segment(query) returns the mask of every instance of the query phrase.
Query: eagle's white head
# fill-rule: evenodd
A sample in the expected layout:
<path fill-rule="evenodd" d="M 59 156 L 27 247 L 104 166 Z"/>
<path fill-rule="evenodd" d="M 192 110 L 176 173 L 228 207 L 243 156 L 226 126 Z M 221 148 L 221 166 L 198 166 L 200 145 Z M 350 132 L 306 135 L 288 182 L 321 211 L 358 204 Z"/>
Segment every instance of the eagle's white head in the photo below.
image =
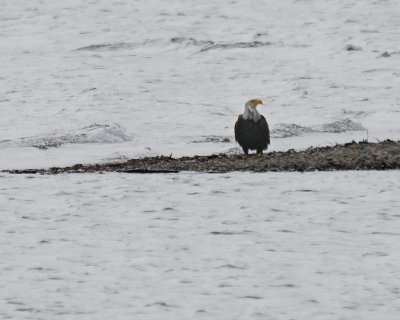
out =
<path fill-rule="evenodd" d="M 247 101 L 245 105 L 244 111 L 242 115 L 245 120 L 252 120 L 256 122 L 257 121 L 261 118 L 261 116 L 256 109 L 258 104 L 263 104 L 262 100 L 258 99 L 252 99 L 248 101 Z"/>

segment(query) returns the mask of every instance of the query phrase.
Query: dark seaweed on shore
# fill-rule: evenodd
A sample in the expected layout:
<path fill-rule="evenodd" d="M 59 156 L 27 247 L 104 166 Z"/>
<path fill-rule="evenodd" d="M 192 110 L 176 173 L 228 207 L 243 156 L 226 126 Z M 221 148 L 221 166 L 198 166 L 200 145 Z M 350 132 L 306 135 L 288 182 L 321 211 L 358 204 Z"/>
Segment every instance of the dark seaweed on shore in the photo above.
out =
<path fill-rule="evenodd" d="M 220 173 L 236 171 L 263 172 L 291 172 L 349 170 L 377 170 L 400 169 L 400 141 L 385 140 L 377 143 L 372 143 L 365 141 L 357 142 L 353 141 L 342 145 L 319 147 L 311 147 L 302 151 L 289 150 L 284 152 L 274 152 L 268 153 L 261 157 L 251 156 L 244 160 L 241 155 L 216 154 L 208 156 L 198 156 L 175 158 L 168 156 L 149 157 L 129 160 L 124 162 L 86 165 L 78 164 L 68 167 L 56 167 L 44 169 L 6 170 L 2 172 L 17 174 L 49 174 L 72 173 L 118 172 L 129 173 L 174 173 L 182 171 L 191 171 L 213 173 Z"/>

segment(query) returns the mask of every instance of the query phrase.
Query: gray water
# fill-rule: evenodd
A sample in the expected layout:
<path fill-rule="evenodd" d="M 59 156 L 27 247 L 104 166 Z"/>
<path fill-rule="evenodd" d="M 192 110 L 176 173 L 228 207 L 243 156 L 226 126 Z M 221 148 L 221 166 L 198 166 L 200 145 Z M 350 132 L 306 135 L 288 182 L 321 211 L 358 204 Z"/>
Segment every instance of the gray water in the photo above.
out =
<path fill-rule="evenodd" d="M 397 319 L 400 309 L 400 284 L 398 243 L 400 234 L 399 172 L 352 172 L 334 173 L 201 174 L 193 173 L 148 175 L 104 174 L 41 176 L 1 176 L 2 185 L 0 192 L 2 228 L 0 266 L 0 316 L 4 319 L 166 319 L 390 319 Z"/>
<path fill-rule="evenodd" d="M 263 1 L 170 1 L 166 3 L 158 1 L 90 1 L 76 0 L 65 2 L 45 0 L 33 5 L 22 1 L 4 2 L 0 14 L 0 45 L 3 51 L 0 57 L 0 105 L 1 109 L 0 166 L 5 169 L 95 162 L 116 158 L 166 154 L 181 155 L 206 154 L 217 152 L 241 152 L 233 140 L 233 125 L 245 102 L 251 98 L 261 98 L 265 104 L 258 109 L 269 121 L 273 139 L 270 150 L 281 150 L 361 140 L 400 139 L 399 114 L 400 59 L 399 36 L 400 6 L 398 1 L 305 0 Z M 199 146 L 192 141 L 204 141 Z"/>

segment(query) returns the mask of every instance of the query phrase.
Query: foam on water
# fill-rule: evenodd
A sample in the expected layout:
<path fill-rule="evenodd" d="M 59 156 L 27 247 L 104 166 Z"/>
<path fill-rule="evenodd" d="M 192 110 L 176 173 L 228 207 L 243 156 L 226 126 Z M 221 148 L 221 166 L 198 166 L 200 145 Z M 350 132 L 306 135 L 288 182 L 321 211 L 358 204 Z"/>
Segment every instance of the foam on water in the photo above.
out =
<path fill-rule="evenodd" d="M 0 148 L 21 147 L 33 147 L 41 149 L 46 149 L 54 147 L 56 148 L 66 144 L 85 144 L 118 143 L 131 140 L 132 136 L 123 127 L 115 123 L 113 124 L 93 124 L 70 132 L 62 133 L 58 132 L 54 134 L 30 137 L 25 137 L 15 140 L 6 140 L 0 141 Z"/>
<path fill-rule="evenodd" d="M 350 119 L 342 119 L 330 123 L 308 127 L 297 125 L 299 124 L 277 124 L 271 131 L 271 137 L 276 138 L 286 138 L 296 136 L 300 136 L 306 134 L 325 133 L 342 133 L 350 131 L 365 131 L 366 129 L 359 123 L 355 122 Z"/>
<path fill-rule="evenodd" d="M 350 131 L 365 131 L 366 129 L 359 123 L 354 122 L 350 119 L 341 119 L 343 120 L 338 120 L 328 124 L 324 124 L 319 127 L 316 127 L 315 131 L 327 132 L 334 133 L 340 133 Z"/>

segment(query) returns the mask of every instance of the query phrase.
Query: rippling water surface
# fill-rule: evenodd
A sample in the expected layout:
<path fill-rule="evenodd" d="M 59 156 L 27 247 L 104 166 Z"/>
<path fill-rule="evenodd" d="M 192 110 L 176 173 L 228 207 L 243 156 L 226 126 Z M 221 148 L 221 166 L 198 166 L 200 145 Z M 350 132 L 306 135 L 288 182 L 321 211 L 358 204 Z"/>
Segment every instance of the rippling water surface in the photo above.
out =
<path fill-rule="evenodd" d="M 8 181 L 1 188 L 1 202 L 7 205 L 1 209 L 2 225 L 0 268 L 0 317 L 7 319 L 52 319 L 57 318 L 90 319 L 204 319 L 387 319 L 397 319 L 400 309 L 400 277 L 398 244 L 400 236 L 399 172 L 386 172 L 309 173 L 227 174 L 128 175 L 124 174 L 36 176 L 1 176 L 0 181 Z"/>
<path fill-rule="evenodd" d="M 355 0 L 171 1 L 0 1 L 0 128 L 0 169 L 43 167 L 118 160 L 149 155 L 185 155 L 241 152 L 233 140 L 233 124 L 247 99 L 259 96 L 266 104 L 259 109 L 270 122 L 273 151 L 361 140 L 400 139 L 400 41 L 400 3 L 396 0 Z M 0 173 L 0 318 L 5 319 L 302 319 L 397 319 L 400 312 L 399 199 L 399 172 L 286 173 L 260 174 L 256 173 L 149 175 L 102 174 L 43 176 L 16 176 Z"/>
<path fill-rule="evenodd" d="M 0 43 L 2 47 L 0 83 L 1 128 L 0 147 L 1 151 L 0 164 L 2 168 L 57 165 L 98 161 L 115 158 L 162 154 L 187 155 L 215 152 L 239 151 L 233 140 L 233 124 L 245 101 L 252 97 L 261 97 L 267 105 L 259 110 L 267 116 L 274 139 L 270 150 L 305 147 L 361 139 L 400 139 L 399 113 L 400 57 L 399 36 L 400 6 L 398 1 L 289 1 L 171 1 L 167 4 L 159 1 L 74 1 L 45 1 L 35 4 L 17 1 L 3 3 L 0 15 Z M 91 126 L 119 128 L 88 139 L 78 138 Z M 192 141 L 204 141 L 200 146 Z"/>

